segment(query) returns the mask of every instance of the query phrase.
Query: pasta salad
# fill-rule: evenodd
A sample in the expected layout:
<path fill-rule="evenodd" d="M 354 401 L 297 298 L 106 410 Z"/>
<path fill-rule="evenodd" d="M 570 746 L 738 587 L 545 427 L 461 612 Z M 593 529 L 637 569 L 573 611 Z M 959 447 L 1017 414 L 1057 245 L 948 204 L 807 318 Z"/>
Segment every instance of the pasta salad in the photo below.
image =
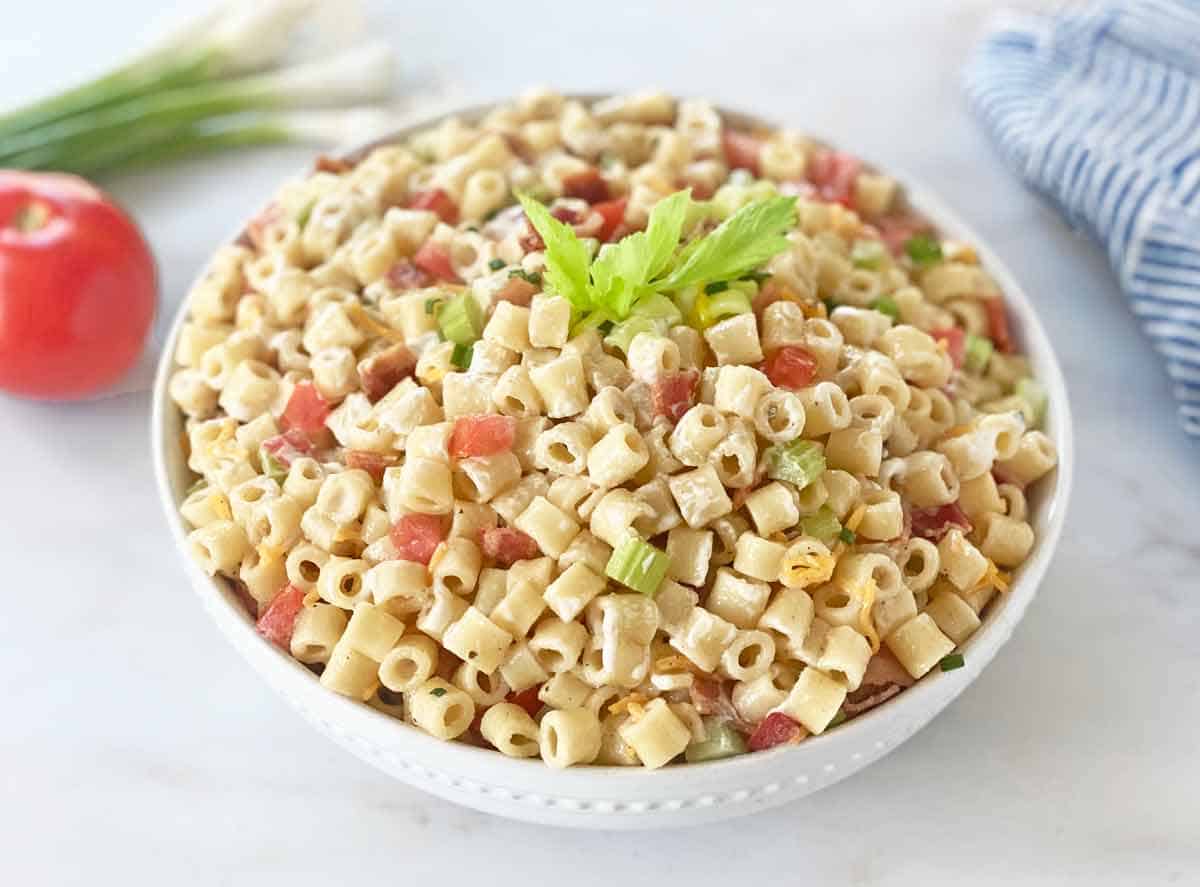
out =
<path fill-rule="evenodd" d="M 1055 444 L 1039 429 L 1047 401 L 1009 331 L 1003 296 L 968 244 L 948 241 L 909 207 L 893 179 L 793 131 L 733 128 L 709 103 L 649 93 L 585 103 L 537 90 L 472 122 L 457 118 L 349 159 L 321 158 L 310 176 L 285 186 L 236 243 L 220 250 L 191 294 L 168 391 L 185 418 L 184 448 L 196 480 L 180 506 L 194 559 L 236 589 L 264 637 L 318 674 L 321 684 L 431 733 L 558 766 L 700 763 L 801 741 L 881 704 L 931 671 L 960 667 L 961 648 L 1034 546 L 1025 492 L 1056 466 Z"/>

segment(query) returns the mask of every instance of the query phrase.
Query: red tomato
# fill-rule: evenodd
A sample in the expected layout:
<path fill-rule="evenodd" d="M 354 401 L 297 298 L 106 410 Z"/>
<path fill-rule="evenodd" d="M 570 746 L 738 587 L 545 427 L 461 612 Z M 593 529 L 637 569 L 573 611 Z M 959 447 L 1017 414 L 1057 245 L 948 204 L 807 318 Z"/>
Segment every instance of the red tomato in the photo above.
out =
<path fill-rule="evenodd" d="M 818 365 L 816 360 L 808 350 L 798 346 L 784 346 L 775 351 L 767 358 L 763 369 L 774 386 L 798 390 L 810 384 L 817 373 Z"/>
<path fill-rule="evenodd" d="M 564 177 L 562 182 L 564 196 L 581 199 L 593 204 L 609 200 L 609 188 L 600 171 L 593 167 L 587 169 Z"/>
<path fill-rule="evenodd" d="M 447 225 L 456 225 L 459 220 L 459 210 L 454 200 L 448 193 L 441 189 L 432 189 L 418 192 L 411 196 L 407 204 L 408 208 L 433 211 Z"/>
<path fill-rule="evenodd" d="M 965 356 L 965 331 L 958 327 L 949 327 L 930 331 L 930 335 L 937 341 L 946 341 L 947 349 L 955 368 L 962 368 Z"/>
<path fill-rule="evenodd" d="M 497 415 L 481 415 L 461 418 L 456 421 L 450 437 L 448 448 L 451 458 L 459 459 L 494 455 L 511 449 L 515 440 L 517 423 L 515 418 Z"/>
<path fill-rule="evenodd" d="M 972 523 L 956 502 L 942 507 L 923 509 L 911 509 L 911 529 L 912 535 L 938 542 L 953 527 L 959 527 L 965 535 L 973 529 Z"/>
<path fill-rule="evenodd" d="M 385 469 L 396 464 L 396 458 L 367 451 L 355 450 L 347 450 L 344 455 L 346 467 L 354 469 L 360 469 L 368 472 L 377 483 L 381 482 Z"/>
<path fill-rule="evenodd" d="M 413 257 L 413 261 L 416 266 L 436 279 L 452 283 L 461 282 L 452 267 L 449 251 L 444 247 L 428 239 L 418 250 Z"/>
<path fill-rule="evenodd" d="M 597 234 L 597 238 L 603 242 L 611 241 L 614 233 L 623 221 L 627 202 L 627 198 L 622 198 L 596 203 L 591 208 L 602 216 L 603 224 Z"/>
<path fill-rule="evenodd" d="M 364 362 L 359 371 L 359 375 L 363 391 L 372 403 L 378 401 L 388 393 L 403 379 L 413 375 L 417 362 L 417 356 L 404 345 L 397 343 L 376 354 Z"/>
<path fill-rule="evenodd" d="M 295 459 L 310 454 L 313 449 L 313 444 L 307 435 L 297 430 L 289 430 L 263 441 L 262 449 L 270 455 L 277 462 L 284 467 L 289 467 Z"/>
<path fill-rule="evenodd" d="M 803 727 L 781 712 L 772 712 L 766 716 L 750 736 L 747 741 L 748 748 L 752 751 L 759 751 L 771 748 L 782 744 L 793 744 L 798 742 L 807 735 Z"/>
<path fill-rule="evenodd" d="M 722 129 L 722 146 L 726 161 L 730 168 L 735 169 L 740 168 L 749 170 L 757 176 L 759 172 L 759 159 L 762 147 L 762 141 L 750 134 L 729 129 Z"/>
<path fill-rule="evenodd" d="M 325 422 L 331 411 L 330 406 L 312 382 L 305 380 L 296 384 L 281 417 L 281 424 L 285 430 L 295 429 L 311 437 L 325 431 Z"/>
<path fill-rule="evenodd" d="M 414 513 L 400 517 L 393 526 L 390 532 L 391 541 L 399 553 L 399 558 L 428 565 L 436 548 L 445 539 L 445 530 L 440 516 Z"/>
<path fill-rule="evenodd" d="M 82 179 L 64 174 L 14 172 L 0 172 L 0 389 L 34 398 L 69 399 L 87 396 L 112 384 L 137 361 L 154 315 L 158 280 L 152 255 L 134 222 L 99 190 Z"/>
<path fill-rule="evenodd" d="M 817 188 L 821 199 L 828 202 L 837 202 L 852 208 L 854 201 L 855 184 L 862 165 L 858 159 L 846 153 L 822 149 L 814 153 L 809 162 L 807 170 L 807 177 Z"/>
<path fill-rule="evenodd" d="M 651 395 L 654 413 L 665 417 L 674 424 L 691 408 L 697 383 L 700 375 L 697 370 L 687 370 L 666 375 L 657 380 L 651 390 Z"/>
<path fill-rule="evenodd" d="M 514 692 L 509 694 L 506 701 L 519 706 L 524 709 L 532 717 L 536 716 L 537 712 L 542 708 L 542 703 L 538 697 L 541 685 L 536 685 L 519 692 Z"/>
<path fill-rule="evenodd" d="M 296 618 L 303 608 L 305 591 L 288 584 L 280 593 L 276 595 L 256 622 L 256 628 L 263 637 L 286 650 L 292 635 Z"/>
<path fill-rule="evenodd" d="M 1003 353 L 1011 353 L 1013 349 L 1013 344 L 1010 331 L 1007 312 L 1003 299 L 998 296 L 982 299 L 987 315 L 989 327 L 989 336 L 997 349 Z"/>
<path fill-rule="evenodd" d="M 518 561 L 534 559 L 540 555 L 540 549 L 535 540 L 520 530 L 505 527 L 485 529 L 482 534 L 482 546 L 484 554 L 502 568 L 508 568 Z"/>
<path fill-rule="evenodd" d="M 433 278 L 421 269 L 416 267 L 410 260 L 402 259 L 393 264 L 385 274 L 385 278 L 390 286 L 397 290 L 405 290 L 422 288 L 430 286 L 433 282 Z"/>
<path fill-rule="evenodd" d="M 913 237 L 919 234 L 932 232 L 932 226 L 925 220 L 909 212 L 900 212 L 887 215 L 874 220 L 873 223 L 879 232 L 880 237 L 885 243 L 893 255 L 900 256 L 904 251 L 904 245 Z"/>

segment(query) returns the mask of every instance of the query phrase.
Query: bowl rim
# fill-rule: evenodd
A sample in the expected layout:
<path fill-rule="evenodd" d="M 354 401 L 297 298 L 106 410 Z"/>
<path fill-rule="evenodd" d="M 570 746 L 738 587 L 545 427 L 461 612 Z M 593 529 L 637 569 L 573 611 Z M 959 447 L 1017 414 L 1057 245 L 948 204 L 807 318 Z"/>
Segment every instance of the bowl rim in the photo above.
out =
<path fill-rule="evenodd" d="M 179 333 L 188 313 L 186 296 L 176 309 L 159 358 L 153 386 L 150 430 L 155 479 L 167 522 L 192 585 L 223 633 L 266 680 L 311 720 L 316 720 L 343 743 L 386 758 L 393 767 L 414 771 L 426 781 L 487 794 L 498 784 L 509 787 L 503 795 L 510 800 L 587 805 L 595 797 L 684 796 L 705 803 L 704 780 L 713 779 L 744 785 L 752 773 L 759 785 L 732 800 L 753 800 L 780 790 L 779 778 L 807 770 L 794 778 L 798 784 L 811 781 L 806 772 L 834 774 L 842 764 L 828 763 L 843 748 L 845 773 L 813 782 L 831 782 L 864 766 L 904 741 L 947 707 L 982 671 L 1011 636 L 1042 581 L 1061 536 L 1073 481 L 1074 441 L 1068 393 L 1057 357 L 1031 299 L 991 247 L 929 188 L 897 168 L 870 165 L 896 178 L 909 204 L 932 221 L 940 232 L 972 243 L 983 265 L 1000 285 L 1020 342 L 1048 396 L 1047 429 L 1060 454 L 1052 488 L 1042 492 L 1035 517 L 1040 526 L 1032 555 L 1018 569 L 999 612 L 993 613 L 962 647 L 970 653 L 962 669 L 931 673 L 897 696 L 823 735 L 811 736 L 802 743 L 726 759 L 656 769 L 596 765 L 558 770 L 535 758 L 515 760 L 493 750 L 435 738 L 416 727 L 324 688 L 306 667 L 256 634 L 253 622 L 222 583 L 202 572 L 187 552 L 187 529 L 177 508 L 182 498 L 171 483 L 168 447 L 170 423 L 180 421 L 168 393 Z M 500 99 L 419 115 L 387 135 L 337 153 L 353 159 L 454 116 L 471 121 L 512 99 Z M 714 104 L 723 120 L 742 127 L 785 128 L 765 117 Z M 566 98 L 590 102 L 609 94 L 575 93 Z M 241 226 L 226 242 L 233 243 L 241 233 Z"/>

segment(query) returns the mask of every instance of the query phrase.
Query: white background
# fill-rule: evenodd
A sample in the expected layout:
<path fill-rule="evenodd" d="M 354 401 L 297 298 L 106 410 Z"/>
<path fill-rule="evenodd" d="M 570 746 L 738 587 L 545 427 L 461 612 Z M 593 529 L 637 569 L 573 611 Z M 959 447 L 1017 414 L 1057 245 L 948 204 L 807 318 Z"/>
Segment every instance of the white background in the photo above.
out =
<path fill-rule="evenodd" d="M 0 400 L 0 490 L 3 494 L 0 675 L 0 884 L 391 884 L 409 880 L 596 883 L 937 885 L 1200 884 L 1200 447 L 1177 430 L 1160 365 L 1135 328 L 1099 251 L 1018 186 L 964 110 L 960 66 L 992 3 L 970 0 L 911 3 L 553 3 L 421 1 L 372 5 L 366 20 L 397 47 L 403 107 L 416 110 L 436 97 L 495 97 L 539 81 L 570 89 L 622 89 L 652 84 L 745 107 L 826 136 L 927 181 L 996 247 L 1040 304 L 1072 389 L 1079 453 L 1075 496 L 1058 556 L 1023 625 L 986 673 L 929 727 L 889 758 L 819 795 L 758 817 L 675 833 L 587 834 L 515 824 L 460 809 L 394 783 L 319 737 L 267 690 L 210 625 L 187 585 L 162 522 L 151 479 L 144 392 L 69 407 Z M 302 149 L 253 152 L 104 182 L 141 220 L 160 259 L 166 303 L 174 305 L 211 249 L 310 154 Z M 161 1 L 7 2 L 0 31 L 0 100 L 16 99 L 68 82 L 117 56 L 165 14 Z"/>

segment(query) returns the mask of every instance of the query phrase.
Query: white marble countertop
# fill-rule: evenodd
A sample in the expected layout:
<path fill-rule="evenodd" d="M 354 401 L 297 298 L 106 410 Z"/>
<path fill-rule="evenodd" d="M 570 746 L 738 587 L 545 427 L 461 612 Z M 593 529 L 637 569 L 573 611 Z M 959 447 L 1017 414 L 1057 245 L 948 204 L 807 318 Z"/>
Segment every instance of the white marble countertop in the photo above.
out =
<path fill-rule="evenodd" d="M 1200 884 L 1200 448 L 1177 429 L 1162 368 L 1136 331 L 1100 253 L 1014 182 L 964 110 L 957 80 L 962 58 L 991 2 L 773 4 L 619 3 L 603 14 L 583 14 L 577 4 L 410 2 L 373 6 L 370 26 L 395 41 L 413 107 L 433 94 L 496 97 L 540 80 L 576 89 L 656 85 L 761 111 L 829 136 L 930 182 L 996 247 L 1039 300 L 1071 386 L 1079 440 L 1075 496 L 1058 556 L 1022 627 L 986 673 L 928 728 L 890 757 L 827 791 L 782 809 L 728 824 L 670 833 L 587 834 L 515 824 L 457 808 L 391 781 L 315 734 L 258 680 L 211 626 L 186 583 L 161 519 L 150 471 L 144 392 L 69 407 L 0 399 L 0 485 L 8 513 L 0 539 L 7 616 L 0 623 L 0 753 L 0 881 L 10 884 L 386 884 L 418 873 L 454 884 L 555 878 L 576 883 L 623 884 L 653 875 L 660 883 L 948 884 Z M 175 301 L 208 252 L 309 152 L 277 149 L 106 182 L 140 218 L 159 256 L 168 301 Z M 165 4 L 134 0 L 96 4 L 45 0 L 6 7 L 0 42 L 0 102 L 91 71 L 131 42 Z"/>

